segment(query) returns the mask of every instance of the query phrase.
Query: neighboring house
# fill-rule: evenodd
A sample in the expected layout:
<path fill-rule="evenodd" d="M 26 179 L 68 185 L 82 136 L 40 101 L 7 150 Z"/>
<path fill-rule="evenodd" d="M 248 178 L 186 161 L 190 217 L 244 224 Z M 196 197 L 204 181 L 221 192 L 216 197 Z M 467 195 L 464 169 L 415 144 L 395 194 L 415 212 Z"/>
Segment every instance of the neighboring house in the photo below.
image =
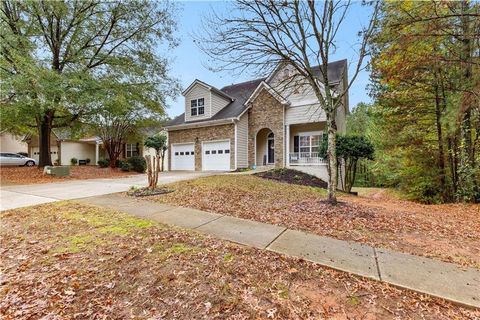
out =
<path fill-rule="evenodd" d="M 50 151 L 53 163 L 59 165 L 70 165 L 72 157 L 78 160 L 89 160 L 88 165 L 96 165 L 100 159 L 108 159 L 108 154 L 104 149 L 102 140 L 96 136 L 77 139 L 72 139 L 68 131 L 53 130 L 50 140 Z M 135 138 L 123 145 L 123 151 L 120 156 L 120 159 L 126 159 L 135 156 L 143 156 L 147 154 L 155 154 L 155 151 L 144 147 L 143 140 L 139 138 Z M 24 138 L 26 142 L 25 146 L 28 151 L 29 156 L 38 161 L 40 156 L 38 135 L 29 135 Z"/>
<path fill-rule="evenodd" d="M 89 160 L 89 165 L 96 165 L 97 161 L 102 158 L 104 153 L 102 148 L 100 138 L 95 137 L 80 139 L 71 139 L 69 134 L 66 132 L 58 130 L 53 130 L 50 139 L 50 150 L 52 162 L 57 165 L 70 165 L 72 157 L 78 160 Z M 40 157 L 39 140 L 37 135 L 28 135 L 24 138 L 28 145 L 28 152 L 29 156 L 38 162 Z"/>
<path fill-rule="evenodd" d="M 327 180 L 326 162 L 318 154 L 323 132 L 326 127 L 326 118 L 310 85 L 304 85 L 299 88 L 282 90 L 284 80 L 292 77 L 294 71 L 281 64 L 269 77 L 231 85 L 218 89 L 199 80 L 195 80 L 182 94 L 185 98 L 185 113 L 168 122 L 166 126 L 168 131 L 170 170 L 195 170 L 199 171 L 220 170 L 227 171 L 241 168 L 265 166 L 290 167 L 313 174 Z M 330 85 L 343 87 L 347 85 L 347 60 L 329 63 L 328 71 L 331 81 Z M 338 109 L 336 121 L 339 133 L 345 133 L 345 116 L 349 112 L 348 93 L 343 98 L 343 106 Z M 320 68 L 313 69 L 320 75 Z"/>
<path fill-rule="evenodd" d="M 23 141 L 23 136 L 18 136 L 5 131 L 1 132 L 0 133 L 0 151 L 2 152 L 17 153 L 28 153 L 28 148 L 27 143 Z"/>

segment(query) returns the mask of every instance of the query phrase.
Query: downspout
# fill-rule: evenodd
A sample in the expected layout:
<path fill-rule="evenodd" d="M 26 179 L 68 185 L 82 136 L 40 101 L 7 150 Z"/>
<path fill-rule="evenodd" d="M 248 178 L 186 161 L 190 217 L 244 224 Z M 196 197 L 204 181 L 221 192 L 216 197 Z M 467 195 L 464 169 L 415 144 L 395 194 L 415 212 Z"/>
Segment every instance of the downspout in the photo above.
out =
<path fill-rule="evenodd" d="M 237 155 L 238 147 L 237 130 L 237 120 L 236 122 L 233 118 L 232 121 L 234 125 L 234 170 L 237 170 Z"/>

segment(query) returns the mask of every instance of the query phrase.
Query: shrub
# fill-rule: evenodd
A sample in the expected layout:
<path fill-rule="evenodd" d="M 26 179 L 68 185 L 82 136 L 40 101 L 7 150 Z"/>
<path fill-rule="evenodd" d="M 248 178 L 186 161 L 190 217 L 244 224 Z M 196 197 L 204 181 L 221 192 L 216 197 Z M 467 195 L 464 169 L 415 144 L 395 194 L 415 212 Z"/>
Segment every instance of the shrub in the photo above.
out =
<path fill-rule="evenodd" d="M 71 161 L 71 165 L 77 165 L 78 161 L 78 159 L 76 158 L 71 158 L 70 163 Z"/>
<path fill-rule="evenodd" d="M 91 161 L 91 159 L 87 158 L 86 161 L 86 162 L 88 165 Z"/>
<path fill-rule="evenodd" d="M 103 168 L 107 168 L 109 165 L 109 160 L 105 159 L 100 159 L 98 162 L 99 167 Z"/>
<path fill-rule="evenodd" d="M 123 171 L 127 172 L 130 171 L 132 169 L 132 165 L 129 162 L 125 161 L 119 161 L 119 166 L 122 172 Z"/>
<path fill-rule="evenodd" d="M 146 169 L 146 162 L 144 158 L 140 156 L 135 156 L 128 159 L 128 163 L 130 164 L 132 170 L 133 170 L 139 173 L 144 173 Z"/>

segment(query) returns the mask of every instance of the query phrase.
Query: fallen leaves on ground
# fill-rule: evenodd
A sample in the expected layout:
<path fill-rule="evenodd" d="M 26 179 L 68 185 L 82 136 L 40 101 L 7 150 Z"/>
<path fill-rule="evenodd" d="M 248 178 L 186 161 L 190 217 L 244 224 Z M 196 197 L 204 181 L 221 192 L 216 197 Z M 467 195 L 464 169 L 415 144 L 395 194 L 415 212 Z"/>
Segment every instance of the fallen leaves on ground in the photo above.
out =
<path fill-rule="evenodd" d="M 2 212 L 0 265 L 2 272 L 0 296 L 0 313 L 4 319 L 190 319 L 197 318 L 220 319 L 377 319 L 400 319 L 411 318 L 434 319 L 473 319 L 480 316 L 480 312 L 453 305 L 444 301 L 321 267 L 315 264 L 269 252 L 241 246 L 204 236 L 195 232 L 164 226 L 105 209 L 72 202 L 61 202 Z"/>
<path fill-rule="evenodd" d="M 194 208 L 288 227 L 292 229 L 308 231 L 317 234 L 345 240 L 351 240 L 413 254 L 436 258 L 446 261 L 480 268 L 480 206 L 463 204 L 433 205 L 424 205 L 396 199 L 384 192 L 364 195 L 357 197 L 343 194 L 339 196 L 340 203 L 336 206 L 332 206 L 325 202 L 326 194 L 324 189 L 286 184 L 249 175 L 223 175 L 202 178 L 190 181 L 185 181 L 169 185 L 175 192 L 169 194 L 148 198 L 160 202 Z"/>
<path fill-rule="evenodd" d="M 56 177 L 49 175 L 43 175 L 43 169 L 36 167 L 0 167 L 0 183 L 3 185 L 26 184 L 33 184 L 55 182 L 80 179 L 111 178 L 123 177 L 135 174 L 135 172 L 124 172 L 118 169 L 105 168 L 101 168 L 94 166 L 70 166 L 70 176 L 66 177 Z"/>

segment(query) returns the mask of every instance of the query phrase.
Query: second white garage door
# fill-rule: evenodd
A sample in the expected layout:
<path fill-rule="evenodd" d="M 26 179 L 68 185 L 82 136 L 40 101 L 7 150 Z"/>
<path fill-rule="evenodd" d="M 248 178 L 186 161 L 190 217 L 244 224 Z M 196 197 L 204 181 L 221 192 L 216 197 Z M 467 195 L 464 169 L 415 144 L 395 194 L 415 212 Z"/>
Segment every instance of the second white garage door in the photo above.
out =
<path fill-rule="evenodd" d="M 223 141 L 203 142 L 202 147 L 202 170 L 207 171 L 217 170 L 218 171 L 226 171 L 230 170 L 230 143 L 227 139 L 227 141 Z"/>
<path fill-rule="evenodd" d="M 194 149 L 194 143 L 190 144 L 179 144 L 177 145 L 173 144 L 171 151 L 172 152 L 171 157 L 172 165 L 171 163 L 172 170 L 195 170 Z"/>

